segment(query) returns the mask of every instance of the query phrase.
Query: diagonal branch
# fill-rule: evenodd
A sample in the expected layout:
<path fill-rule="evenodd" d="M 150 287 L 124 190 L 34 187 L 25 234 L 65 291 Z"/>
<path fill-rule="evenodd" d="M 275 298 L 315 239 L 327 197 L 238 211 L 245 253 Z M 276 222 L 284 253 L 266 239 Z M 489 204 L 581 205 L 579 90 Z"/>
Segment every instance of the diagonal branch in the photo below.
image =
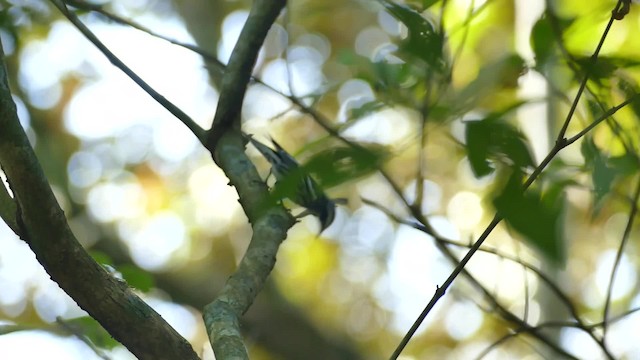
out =
<path fill-rule="evenodd" d="M 274 208 L 267 213 L 263 211 L 268 192 L 253 166 L 245 154 L 243 140 L 228 130 L 240 128 L 240 114 L 245 92 L 259 51 L 269 29 L 285 5 L 285 1 L 256 1 L 234 50 L 222 80 L 221 93 L 212 130 L 204 131 L 185 114 L 146 84 L 114 55 L 59 0 L 51 0 L 76 27 L 118 67 L 187 126 L 210 152 L 214 160 L 224 171 L 239 193 L 240 201 L 254 229 L 254 237 L 235 275 L 230 278 L 218 299 L 206 307 L 203 315 L 215 353 L 224 356 L 238 356 L 246 358 L 246 354 L 240 333 L 238 319 L 248 308 L 263 285 L 275 262 L 275 255 L 281 242 L 286 236 L 286 230 L 293 225 L 293 220 L 282 207 Z M 225 69 L 218 60 L 193 46 L 183 44 L 158 35 L 145 28 L 106 12 L 101 7 L 74 0 L 69 0 L 70 5 L 98 12 L 119 23 L 129 25 L 139 30 L 199 53 L 219 70 Z"/>
<path fill-rule="evenodd" d="M 460 261 L 449 277 L 445 281 L 442 286 L 437 289 L 435 294 L 418 317 L 392 355 L 390 359 L 396 359 L 408 343 L 428 314 L 457 277 L 462 271 L 473 255 L 477 252 L 493 230 L 502 220 L 500 216 L 496 215 L 467 253 Z M 582 131 L 574 136 L 567 140 L 557 142 L 549 153 L 532 173 L 522 187 L 526 190 L 540 175 L 543 171 L 556 156 L 559 152 L 579 139 L 587 133 L 587 129 L 592 129 L 606 119 L 614 114 L 619 110 L 637 99 L 640 95 L 636 94 L 608 111 Z M 431 230 L 426 233 L 432 234 Z M 418 217 L 421 222 L 423 220 Z"/>
<path fill-rule="evenodd" d="M 80 32 L 104 54 L 112 64 L 122 71 L 155 100 L 177 118 L 203 143 L 205 132 L 199 125 L 178 107 L 172 103 L 149 85 L 132 70 L 127 66 L 100 41 L 80 20 L 75 13 L 69 10 L 63 0 L 50 0 L 53 4 Z"/>
<path fill-rule="evenodd" d="M 14 196 L 18 234 L 29 246 L 52 279 L 115 338 L 140 359 L 198 359 L 191 345 L 163 320 L 161 316 L 134 294 L 127 284 L 114 278 L 88 255 L 70 230 L 64 214 L 56 200 L 35 154 L 19 121 L 8 83 L 6 68 L 3 61 L 0 65 L 0 161 Z M 4 57 L 0 45 L 0 59 Z"/>
<path fill-rule="evenodd" d="M 589 78 L 589 73 L 586 72 L 581 82 L 577 93 L 560 131 L 555 142 L 559 142 L 563 140 L 571 120 L 576 109 L 582 94 L 587 85 Z M 601 49 L 614 21 L 619 10 L 622 6 L 624 0 L 618 0 L 618 1 L 607 24 L 603 33 L 590 60 L 592 64 L 595 64 L 599 55 Z"/>
<path fill-rule="evenodd" d="M 630 237 L 631 230 L 632 230 L 634 221 L 638 212 L 638 201 L 640 198 L 640 179 L 639 179 L 636 186 L 632 200 L 631 207 L 629 215 L 622 239 L 619 246 L 611 273 L 608 288 L 607 288 L 605 304 L 603 312 L 603 337 L 606 335 L 607 327 L 611 304 L 612 295 L 617 273 L 627 244 Z"/>
<path fill-rule="evenodd" d="M 390 358 L 395 359 L 399 356 L 426 317 L 460 273 L 462 273 L 466 265 L 470 260 L 473 255 L 477 252 L 494 228 L 502 221 L 502 217 L 497 213 L 493 219 L 478 239 L 460 261 L 456 267 L 445 281 L 441 287 L 438 287 L 434 295 L 403 338 Z M 537 179 L 542 172 L 560 151 L 579 138 L 592 128 L 602 121 L 616 112 L 619 108 L 612 109 L 609 114 L 605 114 L 600 121 L 596 121 L 589 127 L 579 134 L 568 140 L 566 139 L 565 135 L 578 103 L 588 80 L 588 73 L 581 83 L 577 94 L 558 135 L 554 146 L 542 162 L 537 166 L 524 184 L 523 190 L 525 190 Z M 614 20 L 614 16 L 622 4 L 622 0 L 618 0 L 609 22 L 606 27 L 594 52 L 591 61 L 595 62 Z M 603 342 L 603 350 L 607 352 Z M 611 358 L 610 354 L 606 354 Z"/>
<path fill-rule="evenodd" d="M 211 65 L 214 71 L 210 74 L 214 79 L 214 83 L 218 83 L 223 74 L 226 66 L 219 61 L 216 56 L 194 45 L 188 44 L 160 34 L 140 24 L 105 10 L 104 5 L 95 4 L 89 3 L 83 0 L 64 0 L 67 4 L 81 10 L 90 11 L 97 13 L 114 23 L 132 28 L 142 32 L 148 35 L 165 41 L 177 46 L 191 51 L 201 56 L 205 62 Z"/>
<path fill-rule="evenodd" d="M 541 332 L 536 330 L 524 320 L 519 317 L 501 304 L 496 297 L 491 294 L 474 276 L 464 268 L 461 273 L 465 276 L 476 289 L 482 293 L 485 298 L 503 319 L 507 321 L 517 328 L 522 329 L 532 328 L 530 332 L 532 336 L 566 358 L 571 358 L 573 357 L 561 348 L 550 338 Z M 464 244 L 444 237 L 428 229 L 422 224 L 411 221 L 406 221 L 395 215 L 381 205 L 363 198 L 364 202 L 382 211 L 395 222 L 409 226 L 432 236 L 436 241 L 436 245 L 443 254 L 448 259 L 454 264 L 458 264 L 460 262 L 447 245 L 466 248 L 471 248 L 474 244 Z M 520 259 L 504 253 L 492 248 L 480 247 L 478 251 L 490 253 L 502 258 L 520 264 L 525 268 L 536 274 L 542 282 L 546 284 L 568 309 L 578 324 L 588 327 L 580 318 L 576 308 L 570 300 L 560 288 L 545 274 L 541 270 L 530 264 Z M 411 208 L 412 215 L 422 221 L 419 210 Z M 400 354 L 395 352 L 391 359 L 397 358 Z M 442 291 L 439 287 L 435 292 Z M 420 326 L 416 320 L 415 326 Z"/>

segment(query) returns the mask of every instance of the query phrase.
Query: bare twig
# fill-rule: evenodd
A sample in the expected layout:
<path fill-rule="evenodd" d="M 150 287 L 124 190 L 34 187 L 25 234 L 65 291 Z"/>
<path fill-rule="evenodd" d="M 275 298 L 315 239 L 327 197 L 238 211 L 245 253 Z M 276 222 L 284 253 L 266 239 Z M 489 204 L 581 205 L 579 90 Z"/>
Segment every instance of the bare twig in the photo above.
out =
<path fill-rule="evenodd" d="M 479 251 L 492 254 L 520 265 L 537 275 L 541 281 L 549 287 L 549 288 L 567 308 L 577 323 L 585 328 L 589 328 L 580 317 L 576 308 L 569 297 L 563 292 L 555 282 L 539 269 L 533 265 L 517 257 L 505 253 L 493 248 L 482 247 L 477 250 Z M 504 318 L 520 328 L 529 326 L 526 321 L 519 318 L 501 305 L 496 298 L 489 293 L 471 274 L 463 270 L 462 274 L 468 278 L 475 287 L 479 289 Z M 428 233 L 423 225 L 419 223 L 404 220 L 397 216 L 381 205 L 363 198 L 364 202 L 382 211 L 395 222 L 407 225 L 424 232 Z M 452 257 L 450 251 L 442 246 L 449 245 L 466 248 L 471 248 L 473 244 L 464 243 L 445 238 L 439 235 L 429 234 L 440 244 L 439 248 L 443 250 L 444 254 L 457 264 L 458 260 Z M 560 354 L 566 355 L 564 350 L 560 348 L 552 341 L 538 332 L 531 332 L 531 334 L 539 340 Z M 603 346 L 602 339 L 596 338 L 592 331 L 590 334 L 595 341 Z"/>
<path fill-rule="evenodd" d="M 587 84 L 590 75 L 587 71 L 584 76 L 574 100 L 556 140 L 557 143 L 563 140 L 566 132 L 574 113 L 576 109 L 582 94 Z M 591 63 L 595 64 L 601 49 L 613 23 L 615 19 L 615 15 L 621 7 L 624 0 L 619 0 L 608 22 L 597 46 L 591 58 Z"/>
<path fill-rule="evenodd" d="M 200 142 L 204 142 L 205 132 L 198 124 L 179 108 L 168 100 L 149 85 L 125 64 L 102 43 L 88 27 L 82 23 L 75 13 L 69 10 L 63 0 L 50 0 L 53 5 L 92 43 L 103 53 L 111 63 L 122 71 L 155 100 L 177 118 L 198 138 Z"/>
<path fill-rule="evenodd" d="M 607 290 L 605 304 L 603 312 L 603 337 L 606 337 L 607 326 L 607 322 L 609 315 L 613 290 L 615 283 L 616 275 L 627 243 L 638 211 L 638 202 L 640 198 L 640 177 L 637 181 L 636 188 L 632 200 L 629 215 L 622 239 L 619 246 L 611 273 L 609 284 Z"/>
<path fill-rule="evenodd" d="M 553 321 L 540 324 L 534 327 L 535 329 L 554 328 L 562 327 L 563 328 L 575 328 L 591 334 L 595 329 L 606 326 L 607 321 L 586 325 L 575 322 L 561 321 Z M 517 337 L 522 334 L 528 333 L 532 330 L 530 329 L 521 328 L 509 334 L 503 336 L 487 347 L 484 351 L 480 353 L 476 359 L 481 359 L 487 355 L 500 344 L 504 343 L 510 339 Z M 634 313 L 640 311 L 640 308 L 634 308 L 614 318 L 608 320 L 609 323 L 617 322 Z"/>
<path fill-rule="evenodd" d="M 562 55 L 570 69 L 574 72 L 576 78 L 579 78 L 583 71 L 579 67 L 575 58 L 565 46 L 559 21 L 556 14 L 552 9 L 552 5 L 549 0 L 547 0 L 547 9 L 545 13 L 549 21 L 557 45 Z M 631 145 L 633 141 L 629 138 L 629 134 L 625 138 L 625 133 L 620 129 L 618 123 L 613 119 L 607 122 L 611 130 L 620 141 L 628 153 L 632 153 L 633 146 Z M 594 99 L 600 109 L 604 114 L 607 110 L 607 108 L 598 97 L 597 94 L 588 83 L 585 88 Z M 556 90 L 556 94 L 571 103 L 560 90 L 555 89 L 555 85 L 550 81 L 548 81 L 549 85 Z"/>
<path fill-rule="evenodd" d="M 438 287 L 434 295 L 403 338 L 390 358 L 395 360 L 406 346 L 428 314 L 450 286 L 454 280 L 462 271 L 471 258 L 478 250 L 489 235 L 502 219 L 500 215 L 496 214 L 494 218 L 490 223 L 476 242 L 461 260 L 452 273 L 445 281 L 441 287 Z M 524 184 L 523 190 L 526 190 L 538 177 L 555 156 L 568 145 L 565 134 L 587 82 L 588 78 L 588 74 L 586 74 L 575 97 L 573 104 L 561 129 L 558 135 L 555 145 L 539 166 L 537 166 Z M 595 62 L 612 24 L 614 19 L 613 14 L 600 39 L 599 43 L 592 57 L 592 61 Z M 619 0 L 615 9 L 617 10 L 621 4 L 621 0 Z M 574 137 L 574 141 L 583 136 Z M 603 117 L 601 121 L 605 119 L 610 115 Z"/>

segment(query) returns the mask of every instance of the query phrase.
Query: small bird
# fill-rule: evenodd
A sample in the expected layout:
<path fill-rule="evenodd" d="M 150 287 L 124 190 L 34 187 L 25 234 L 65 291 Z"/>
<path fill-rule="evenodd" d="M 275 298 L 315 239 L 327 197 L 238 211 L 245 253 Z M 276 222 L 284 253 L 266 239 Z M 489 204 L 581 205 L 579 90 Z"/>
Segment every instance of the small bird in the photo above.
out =
<path fill-rule="evenodd" d="M 336 203 L 333 199 L 328 198 L 318 183 L 308 174 L 304 172 L 296 160 L 288 153 L 276 142 L 272 138 L 271 140 L 276 149 L 273 149 L 254 139 L 249 134 L 243 134 L 246 139 L 253 144 L 260 153 L 268 160 L 271 165 L 271 172 L 275 177 L 277 182 L 281 184 L 285 183 L 289 183 L 295 186 L 294 190 L 290 192 L 288 196 L 290 200 L 307 209 L 296 217 L 301 217 L 311 214 L 318 218 L 321 226 L 320 233 L 326 229 L 333 221 L 335 217 L 335 211 Z"/>

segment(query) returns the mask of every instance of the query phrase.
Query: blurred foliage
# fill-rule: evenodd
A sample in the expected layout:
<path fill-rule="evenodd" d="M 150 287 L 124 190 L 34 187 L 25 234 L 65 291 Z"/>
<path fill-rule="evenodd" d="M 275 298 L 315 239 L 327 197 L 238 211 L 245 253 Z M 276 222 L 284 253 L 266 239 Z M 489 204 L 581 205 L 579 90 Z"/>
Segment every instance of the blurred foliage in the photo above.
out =
<path fill-rule="evenodd" d="M 444 54 L 444 34 L 439 33 L 435 26 L 420 13 L 408 7 L 386 0 L 380 0 L 386 10 L 407 27 L 408 33 L 406 41 L 401 41 L 400 51 L 406 52 L 415 58 L 424 61 L 432 72 L 441 74 L 445 73 L 449 67 Z"/>
<path fill-rule="evenodd" d="M 65 325 L 75 333 L 73 334 L 81 334 L 91 341 L 95 346 L 107 349 L 112 349 L 120 344 L 112 338 L 101 326 L 98 322 L 89 316 L 79 318 L 64 320 Z"/>
<path fill-rule="evenodd" d="M 521 171 L 535 166 L 533 158 L 524 135 L 510 124 L 506 122 L 501 118 L 506 112 L 503 112 L 492 114 L 481 120 L 475 121 L 467 121 L 465 128 L 465 135 L 466 149 L 471 167 L 475 176 L 480 177 L 488 175 L 493 172 L 493 168 L 489 163 L 489 159 L 504 163 L 508 166 L 513 168 L 517 171 Z M 510 111 L 522 104 L 518 105 L 508 109 Z"/>
<path fill-rule="evenodd" d="M 308 66 L 291 78 L 319 72 L 320 83 L 299 101 L 327 117 L 326 124 L 345 136 L 351 145 L 326 135 L 311 115 L 257 82 L 251 83 L 244 125 L 278 139 L 333 197 L 350 199 L 329 231 L 317 237 L 315 218 L 306 218 L 291 229 L 279 255 L 272 286 L 279 295 L 255 306 L 246 319 L 255 359 L 284 358 L 283 349 L 260 333 L 302 334 L 301 323 L 311 327 L 332 346 L 343 340 L 364 358 L 387 358 L 452 267 L 433 247 L 433 238 L 392 221 L 384 212 L 363 203 L 363 198 L 373 201 L 402 221 L 415 222 L 409 213 L 417 209 L 465 249 L 469 239 L 475 240 L 497 211 L 505 220 L 486 241 L 493 254 L 479 252 L 467 269 L 507 308 L 520 316 L 535 308 L 545 320 L 564 321 L 572 318 L 544 318 L 550 311 L 539 298 L 551 297 L 537 275 L 496 252 L 546 270 L 550 263 L 549 275 L 584 318 L 600 322 L 607 286 L 599 280 L 612 271 L 604 256 L 618 250 L 631 202 L 639 167 L 640 101 L 634 101 L 573 145 L 563 150 L 525 193 L 522 184 L 541 160 L 533 145 L 553 143 L 584 75 L 590 78 L 566 137 L 573 136 L 614 106 L 640 92 L 637 10 L 634 5 L 624 21 L 616 21 L 597 60 L 591 57 L 615 1 L 557 1 L 533 22 L 530 36 L 523 36 L 527 52 L 516 46 L 514 1 L 305 1 L 293 2 L 255 70 L 263 81 L 288 94 L 280 64 L 288 56 L 288 71 L 295 71 L 299 60 Z M 54 82 L 61 89 L 59 99 L 48 107 L 39 106 L 22 71 L 53 30 L 66 22 L 44 2 L 0 0 L 0 24 L 15 98 L 22 100 L 36 150 L 75 232 L 98 261 L 145 295 L 195 312 L 212 299 L 234 269 L 250 238 L 250 229 L 223 174 L 211 165 L 210 155 L 197 147 L 176 160 L 163 155 L 162 135 L 171 134 L 165 148 L 177 148 L 186 137 L 173 128 L 162 128 L 156 115 L 138 114 L 146 121 L 100 137 L 77 137 L 64 119 L 77 94 L 100 81 L 96 68 L 84 60 Z M 411 358 L 470 358 L 519 327 L 502 318 L 467 282 L 457 281 L 404 353 Z M 148 2 L 100 2 L 105 10 L 150 24 L 186 23 L 202 48 L 224 50 L 223 20 L 232 18 L 250 2 L 215 3 L 152 1 Z M 33 297 L 39 282 L 24 280 L 23 311 L 0 305 L 0 318 L 19 323 L 47 323 Z M 537 356 L 529 345 L 535 338 L 522 334 L 493 348 L 492 352 L 507 359 Z M 71 321 L 98 346 L 109 349 L 115 346 L 97 324 L 87 317 Z M 616 315 L 638 305 L 637 276 L 628 275 L 628 289 L 613 300 Z M 638 232 L 633 229 L 627 251 L 629 268 L 637 269 Z M 532 78 L 540 80 L 543 96 L 526 96 L 523 83 Z M 207 341 L 205 331 L 197 326 L 189 339 L 197 350 Z M 81 19 L 100 29 L 106 21 L 90 12 L 80 10 Z M 189 70 L 158 56 L 165 73 L 185 73 Z M 114 122 L 121 113 L 100 107 L 110 96 L 91 98 L 96 111 L 113 111 Z M 218 21 L 198 21 L 212 7 L 219 10 Z M 0 188 L 0 210 L 4 219 L 11 210 Z M 292 190 L 286 186 L 273 192 L 278 200 Z M 269 167 L 255 155 L 256 166 L 266 175 Z M 73 183 L 78 174 L 94 180 L 85 184 Z M 273 318 L 277 307 L 294 318 Z M 632 345 L 622 346 L 621 356 L 635 354 Z M 564 336 L 559 341 L 573 352 L 578 351 Z M 542 112 L 526 112 L 543 102 L 547 106 Z M 612 329 L 607 341 L 625 337 Z M 167 239 L 163 236 L 177 228 L 184 230 Z M 221 34 L 219 38 L 202 38 L 203 34 Z M 530 124 L 544 128 L 532 132 Z"/>
<path fill-rule="evenodd" d="M 564 236 L 565 226 L 563 213 L 564 209 L 564 196 L 562 192 L 548 192 L 544 197 L 532 190 L 523 191 L 523 175 L 518 171 L 514 171 L 502 191 L 494 198 L 493 202 L 498 214 L 504 218 L 508 225 L 524 236 L 527 242 L 542 253 L 544 257 L 552 261 L 558 266 L 564 267 L 566 263 L 566 246 Z"/>
<path fill-rule="evenodd" d="M 360 146 L 356 147 L 336 146 L 326 149 L 312 156 L 304 165 L 305 171 L 313 175 L 324 188 L 331 188 L 347 181 L 354 181 L 371 174 L 380 168 L 387 158 L 391 155 L 387 149 L 376 144 L 368 147 Z"/>

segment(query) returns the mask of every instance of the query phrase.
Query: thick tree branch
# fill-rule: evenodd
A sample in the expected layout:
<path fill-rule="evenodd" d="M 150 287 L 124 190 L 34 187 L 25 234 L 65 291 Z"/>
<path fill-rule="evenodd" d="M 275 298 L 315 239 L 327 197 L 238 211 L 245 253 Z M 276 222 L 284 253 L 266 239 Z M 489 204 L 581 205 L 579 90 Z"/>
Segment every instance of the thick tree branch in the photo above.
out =
<path fill-rule="evenodd" d="M 265 205 L 268 199 L 268 190 L 259 177 L 253 166 L 244 153 L 244 143 L 237 132 L 230 132 L 231 128 L 239 129 L 242 103 L 259 51 L 269 29 L 285 5 L 286 1 L 259 1 L 255 3 L 230 59 L 229 64 L 222 80 L 221 95 L 212 128 L 205 136 L 181 111 L 176 112 L 172 106 L 140 80 L 104 46 L 99 41 L 82 23 L 57 0 L 51 0 L 109 59 L 187 125 L 211 153 L 215 161 L 224 171 L 238 191 L 241 203 L 250 221 L 254 227 L 254 237 L 235 275 L 231 277 L 217 300 L 205 308 L 204 316 L 214 350 L 218 355 L 225 357 L 247 357 L 239 328 L 239 318 L 249 307 L 275 264 L 275 257 L 280 243 L 286 236 L 286 230 L 293 225 L 293 220 L 281 206 L 265 214 Z M 224 67 L 216 58 L 200 53 L 217 67 Z M 75 6 L 85 7 L 84 2 L 70 1 Z M 117 17 L 109 16 L 120 23 L 131 24 Z M 100 7 L 93 7 L 89 10 L 101 11 Z M 133 26 L 138 29 L 149 33 L 145 28 Z M 187 47 L 196 51 L 196 47 Z"/>
<path fill-rule="evenodd" d="M 274 265 L 277 252 L 280 244 L 286 237 L 286 232 L 294 223 L 293 218 L 280 206 L 265 208 L 269 198 L 266 186 L 260 178 L 255 168 L 244 152 L 245 142 L 240 133 L 240 117 L 243 100 L 259 51 L 270 28 L 286 4 L 286 0 L 256 0 L 234 49 L 222 81 L 221 94 L 213 124 L 207 135 L 205 146 L 211 153 L 215 162 L 220 166 L 230 180 L 230 184 L 236 187 L 242 205 L 253 227 L 253 236 L 249 246 L 236 272 L 226 283 L 218 298 L 204 308 L 203 315 L 210 341 L 217 357 L 227 359 L 249 359 L 244 346 L 239 324 L 239 317 L 245 313 L 263 286 Z"/>
<path fill-rule="evenodd" d="M 319 328 L 317 324 L 305 314 L 305 309 L 289 301 L 271 279 L 264 287 L 240 321 L 246 341 L 265 349 L 276 358 L 287 359 L 324 360 L 328 359 L 337 360 L 343 359 L 356 360 L 363 359 L 356 346 L 355 339 L 345 336 L 343 331 L 326 332 Z M 217 255 L 209 254 L 206 258 L 191 266 L 160 273 L 150 273 L 157 288 L 169 295 L 173 302 L 190 306 L 200 310 L 218 294 L 224 285 L 226 278 L 224 271 L 210 272 L 215 268 L 218 261 Z M 113 239 L 104 238 L 91 248 L 107 255 L 116 269 L 133 263 L 128 250 L 122 243 Z M 273 331 L 276 323 L 278 331 Z"/>
<path fill-rule="evenodd" d="M 16 219 L 19 236 L 26 241 L 52 279 L 115 338 L 140 359 L 198 359 L 189 343 L 164 321 L 161 316 L 133 293 L 127 284 L 114 278 L 90 257 L 71 232 L 63 212 L 57 202 L 19 121 L 8 83 L 6 68 L 3 61 L 0 65 L 0 162 L 13 192 L 16 205 Z M 0 57 L 4 57 L 1 48 L 0 43 Z"/>

